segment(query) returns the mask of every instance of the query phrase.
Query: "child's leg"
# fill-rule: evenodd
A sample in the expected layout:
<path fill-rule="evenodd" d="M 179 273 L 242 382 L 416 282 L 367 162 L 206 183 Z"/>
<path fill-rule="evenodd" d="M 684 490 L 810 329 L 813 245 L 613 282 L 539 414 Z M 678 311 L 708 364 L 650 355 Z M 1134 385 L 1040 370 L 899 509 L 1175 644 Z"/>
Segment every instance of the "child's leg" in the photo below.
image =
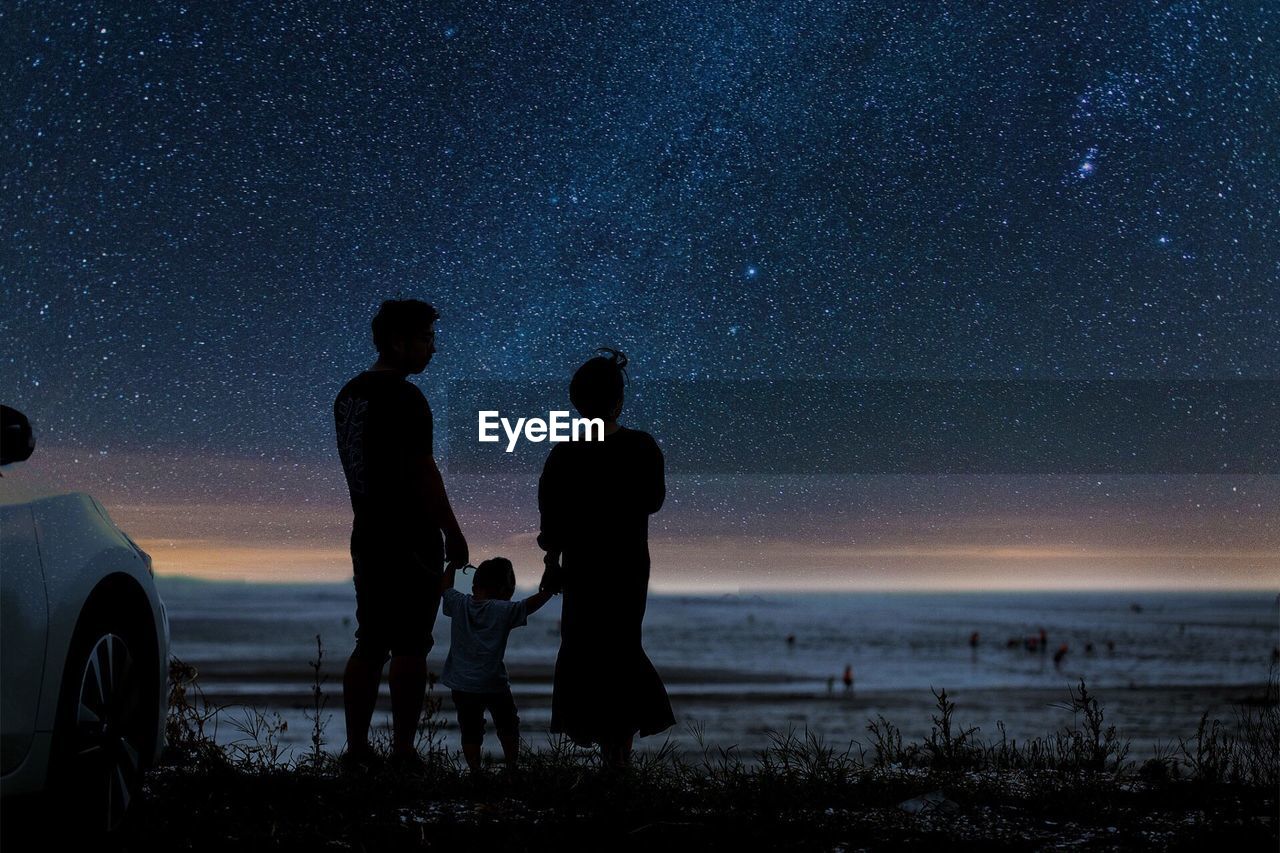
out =
<path fill-rule="evenodd" d="M 514 770 L 518 764 L 519 744 L 519 723 L 518 712 L 509 689 L 503 693 L 494 695 L 489 705 L 489 710 L 503 750 L 505 762 L 508 770 Z"/>
<path fill-rule="evenodd" d="M 484 704 L 480 695 L 454 690 L 451 695 L 456 709 L 464 757 L 470 770 L 474 772 L 481 769 L 481 748 L 485 723 L 484 718 Z"/>
<path fill-rule="evenodd" d="M 518 732 L 503 734 L 499 736 L 503 751 L 506 765 L 509 770 L 515 769 L 518 763 L 519 745 L 520 740 Z"/>

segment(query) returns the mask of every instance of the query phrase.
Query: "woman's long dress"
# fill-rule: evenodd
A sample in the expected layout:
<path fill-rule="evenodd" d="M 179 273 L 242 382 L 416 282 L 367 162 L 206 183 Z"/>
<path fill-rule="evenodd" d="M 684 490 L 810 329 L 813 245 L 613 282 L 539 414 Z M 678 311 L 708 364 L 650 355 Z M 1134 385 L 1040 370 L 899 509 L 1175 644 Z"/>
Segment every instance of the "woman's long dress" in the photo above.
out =
<path fill-rule="evenodd" d="M 549 453 L 539 483 L 540 545 L 544 550 L 561 552 L 563 608 L 560 646 L 554 677 L 551 731 L 565 734 L 580 743 L 617 741 L 633 734 L 648 735 L 668 729 L 675 721 L 662 680 L 642 648 L 641 631 L 646 604 L 650 565 L 647 541 L 648 517 L 660 508 L 665 498 L 664 462 L 656 441 L 647 433 L 622 428 L 597 442 L 558 442 Z"/>

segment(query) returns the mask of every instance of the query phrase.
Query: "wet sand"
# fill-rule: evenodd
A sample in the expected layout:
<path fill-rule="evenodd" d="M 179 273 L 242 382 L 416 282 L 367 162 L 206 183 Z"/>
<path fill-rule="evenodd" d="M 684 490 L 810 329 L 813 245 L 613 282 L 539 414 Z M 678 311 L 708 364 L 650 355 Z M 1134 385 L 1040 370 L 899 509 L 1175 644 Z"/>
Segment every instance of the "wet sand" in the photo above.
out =
<path fill-rule="evenodd" d="M 868 721 L 882 716 L 901 729 L 904 740 L 919 742 L 929 735 L 937 701 L 927 690 L 845 690 L 838 682 L 829 693 L 825 683 L 785 676 L 667 667 L 662 672 L 679 724 L 667 733 L 638 742 L 639 747 L 658 746 L 668 735 L 683 751 L 700 748 L 694 729 L 701 729 L 704 744 L 751 752 L 768 746 L 770 731 L 815 732 L 829 745 L 844 747 L 856 742 L 869 750 Z M 1233 723 L 1236 704 L 1263 700 L 1267 686 L 1260 684 L 1249 686 L 1191 685 L 1097 689 L 1096 694 L 1104 710 L 1106 725 L 1115 725 L 1121 737 L 1132 740 L 1131 759 L 1144 759 L 1181 738 L 1193 738 L 1202 714 Z M 294 662 L 196 662 L 199 685 L 210 705 L 229 706 L 228 715 L 246 707 L 278 712 L 291 724 L 283 741 L 303 743 L 311 728 L 302 712 L 313 707 L 311 670 Z M 958 689 L 947 694 L 956 705 L 955 726 L 980 728 L 976 736 L 990 742 L 1002 738 L 996 722 L 1004 722 L 1005 736 L 1019 741 L 1047 736 L 1074 723 L 1069 707 L 1071 683 L 1064 678 L 1062 688 Z M 533 743 L 545 742 L 550 719 L 552 665 L 511 666 L 513 690 L 520 708 L 524 736 Z M 340 664 L 327 660 L 323 669 L 327 742 L 336 745 L 343 743 Z M 447 689 L 437 684 L 431 694 L 441 699 L 442 736 L 448 743 L 454 738 L 452 705 Z M 379 717 L 390 709 L 384 680 Z"/>

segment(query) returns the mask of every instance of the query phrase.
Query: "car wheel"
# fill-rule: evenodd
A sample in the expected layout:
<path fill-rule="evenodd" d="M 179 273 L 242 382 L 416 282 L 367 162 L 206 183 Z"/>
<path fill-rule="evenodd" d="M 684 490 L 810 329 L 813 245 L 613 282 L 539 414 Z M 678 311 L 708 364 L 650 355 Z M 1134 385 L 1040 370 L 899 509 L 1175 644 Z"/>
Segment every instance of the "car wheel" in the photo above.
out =
<path fill-rule="evenodd" d="M 78 629 L 73 640 L 58 711 L 53 779 L 59 799 L 76 817 L 75 832 L 98 836 L 119 830 L 134 811 L 142 783 L 142 758 L 148 737 L 153 737 L 142 695 L 146 670 L 144 661 L 137 659 L 143 648 L 129 628 L 107 617 L 91 615 Z"/>

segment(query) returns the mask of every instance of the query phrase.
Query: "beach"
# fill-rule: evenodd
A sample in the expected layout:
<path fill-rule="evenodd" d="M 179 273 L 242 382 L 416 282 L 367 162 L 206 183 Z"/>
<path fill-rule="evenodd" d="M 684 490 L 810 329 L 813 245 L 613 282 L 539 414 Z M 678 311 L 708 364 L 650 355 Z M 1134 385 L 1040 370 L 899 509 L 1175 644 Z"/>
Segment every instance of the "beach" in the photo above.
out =
<path fill-rule="evenodd" d="M 922 740 L 931 728 L 938 690 L 956 703 L 955 722 L 987 742 L 1043 737 L 1077 721 L 1068 705 L 1082 679 L 1140 762 L 1193 735 L 1203 714 L 1230 723 L 1236 705 L 1264 698 L 1272 650 L 1280 640 L 1273 594 L 1266 593 L 748 594 L 724 596 L 650 596 L 645 645 L 664 679 L 678 720 L 675 729 L 637 742 L 638 749 L 660 749 L 668 740 L 683 752 L 732 747 L 748 758 L 781 732 L 813 733 L 829 746 L 858 752 L 869 747 L 868 721 L 886 717 L 910 740 Z M 278 723 L 272 735 L 287 753 L 311 747 L 318 634 L 324 647 L 319 672 L 325 749 L 339 751 L 344 743 L 340 674 L 352 644 L 354 597 L 348 584 L 278 586 L 212 583 L 162 577 L 176 657 L 193 667 L 207 705 L 222 706 L 213 733 L 221 744 L 243 739 L 245 716 L 259 710 Z M 547 742 L 557 636 L 558 600 L 511 635 L 507 658 L 525 740 L 535 748 Z M 431 690 L 432 729 L 439 746 L 457 750 L 457 733 L 447 689 L 437 683 Z M 428 665 L 438 674 L 448 650 L 448 618 L 439 617 Z M 845 665 L 852 666 L 853 686 L 846 690 L 841 679 Z M 386 721 L 386 685 L 375 723 Z M 1053 656 L 1064 643 L 1068 648 L 1056 665 Z M 1037 643 L 1043 627 L 1049 648 Z"/>

